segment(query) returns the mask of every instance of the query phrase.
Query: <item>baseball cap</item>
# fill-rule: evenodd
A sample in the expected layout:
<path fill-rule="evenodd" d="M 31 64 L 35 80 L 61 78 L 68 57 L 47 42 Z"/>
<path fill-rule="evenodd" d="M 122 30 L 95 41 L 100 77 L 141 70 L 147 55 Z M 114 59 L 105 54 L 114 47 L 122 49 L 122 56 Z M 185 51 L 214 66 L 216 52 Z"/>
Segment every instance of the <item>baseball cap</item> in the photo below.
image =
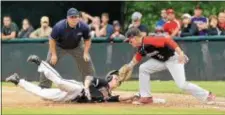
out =
<path fill-rule="evenodd" d="M 139 12 L 134 12 L 132 15 L 131 19 L 134 21 L 142 18 L 142 14 Z"/>
<path fill-rule="evenodd" d="M 186 13 L 182 15 L 182 18 L 186 18 L 190 19 L 191 17 L 191 15 L 187 13 Z"/>
<path fill-rule="evenodd" d="M 172 9 L 167 9 L 166 12 L 168 14 L 174 14 L 174 10 Z"/>
<path fill-rule="evenodd" d="M 125 42 L 129 42 L 129 41 L 132 37 L 140 35 L 140 33 L 141 33 L 139 29 L 135 27 L 133 27 L 129 29 L 128 30 L 125 35 L 126 37 L 127 38 L 123 41 Z"/>
<path fill-rule="evenodd" d="M 67 16 L 79 16 L 80 14 L 78 10 L 74 8 L 70 8 L 67 12 Z"/>

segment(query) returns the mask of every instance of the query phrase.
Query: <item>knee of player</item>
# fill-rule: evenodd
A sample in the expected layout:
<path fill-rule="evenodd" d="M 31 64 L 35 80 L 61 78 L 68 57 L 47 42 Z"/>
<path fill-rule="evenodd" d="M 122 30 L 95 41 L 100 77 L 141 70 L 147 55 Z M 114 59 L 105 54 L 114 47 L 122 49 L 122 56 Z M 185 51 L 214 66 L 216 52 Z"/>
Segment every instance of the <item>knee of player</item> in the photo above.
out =
<path fill-rule="evenodd" d="M 182 90 L 186 90 L 188 83 L 186 82 L 180 83 L 182 82 L 178 83 L 177 82 L 177 86 Z"/>

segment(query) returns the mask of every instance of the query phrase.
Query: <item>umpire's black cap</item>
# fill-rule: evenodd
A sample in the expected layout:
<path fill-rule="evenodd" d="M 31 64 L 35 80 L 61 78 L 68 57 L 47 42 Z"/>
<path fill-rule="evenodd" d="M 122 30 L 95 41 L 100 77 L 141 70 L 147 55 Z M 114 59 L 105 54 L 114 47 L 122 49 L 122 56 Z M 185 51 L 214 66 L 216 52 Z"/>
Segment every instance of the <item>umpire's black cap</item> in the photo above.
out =
<path fill-rule="evenodd" d="M 126 37 L 127 38 L 123 41 L 125 42 L 129 42 L 129 40 L 135 36 L 140 36 L 141 33 L 139 29 L 135 27 L 133 27 L 129 29 L 128 30 L 125 35 Z"/>
<path fill-rule="evenodd" d="M 80 14 L 78 10 L 74 8 L 70 8 L 67 12 L 67 16 L 79 16 Z"/>

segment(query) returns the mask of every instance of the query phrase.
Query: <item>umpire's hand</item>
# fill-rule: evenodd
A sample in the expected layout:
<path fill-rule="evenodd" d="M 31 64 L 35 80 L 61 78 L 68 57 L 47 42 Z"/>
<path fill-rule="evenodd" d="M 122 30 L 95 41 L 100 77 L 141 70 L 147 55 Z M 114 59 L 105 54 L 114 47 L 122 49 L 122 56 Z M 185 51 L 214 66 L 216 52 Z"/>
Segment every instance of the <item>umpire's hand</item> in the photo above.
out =
<path fill-rule="evenodd" d="M 50 61 L 51 64 L 54 65 L 56 64 L 58 59 L 57 56 L 58 55 L 52 55 Z"/>
<path fill-rule="evenodd" d="M 90 57 L 88 53 L 84 53 L 83 57 L 85 61 L 86 62 L 90 61 Z"/>

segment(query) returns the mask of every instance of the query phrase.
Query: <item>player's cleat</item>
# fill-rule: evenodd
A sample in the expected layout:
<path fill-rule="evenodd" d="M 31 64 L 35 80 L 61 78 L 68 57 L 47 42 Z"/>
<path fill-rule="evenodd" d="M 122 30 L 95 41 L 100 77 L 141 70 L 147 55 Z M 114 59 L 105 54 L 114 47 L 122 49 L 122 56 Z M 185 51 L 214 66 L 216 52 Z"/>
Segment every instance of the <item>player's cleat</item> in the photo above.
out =
<path fill-rule="evenodd" d="M 149 104 L 153 103 L 153 98 L 151 97 L 143 97 L 139 98 L 139 100 L 135 101 L 132 102 L 132 104 L 140 105 L 145 104 Z"/>
<path fill-rule="evenodd" d="M 16 85 L 18 85 L 20 78 L 18 74 L 16 73 L 14 73 L 14 74 L 6 78 L 6 82 L 11 82 L 15 84 Z"/>
<path fill-rule="evenodd" d="M 34 55 L 30 55 L 27 60 L 27 62 L 31 62 L 36 64 L 39 65 L 40 65 L 41 61 L 41 60 L 38 56 Z"/>
<path fill-rule="evenodd" d="M 214 104 L 215 102 L 216 95 L 215 97 L 214 93 L 213 95 L 212 92 L 209 92 L 209 94 L 206 101 L 207 104 Z"/>

